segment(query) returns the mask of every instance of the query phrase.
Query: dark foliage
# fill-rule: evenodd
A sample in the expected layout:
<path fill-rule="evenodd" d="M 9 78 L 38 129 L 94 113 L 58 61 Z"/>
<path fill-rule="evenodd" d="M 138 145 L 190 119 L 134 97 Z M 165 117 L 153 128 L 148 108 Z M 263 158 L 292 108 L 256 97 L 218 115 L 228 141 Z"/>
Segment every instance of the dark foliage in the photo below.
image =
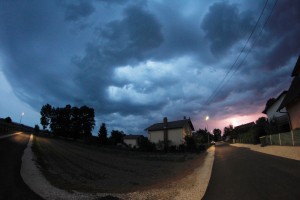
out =
<path fill-rule="evenodd" d="M 99 144 L 104 145 L 106 145 L 108 142 L 107 133 L 106 124 L 104 123 L 103 122 L 99 130 L 98 135 L 98 140 Z"/>
<path fill-rule="evenodd" d="M 119 143 L 123 143 L 123 139 L 125 135 L 123 131 L 113 130 L 112 129 L 111 135 L 109 139 L 109 143 L 113 145 L 117 145 Z"/>
<path fill-rule="evenodd" d="M 37 134 L 40 132 L 40 128 L 39 125 L 36 124 L 34 127 L 34 131 L 36 135 Z"/>
<path fill-rule="evenodd" d="M 156 145 L 148 140 L 148 138 L 143 137 L 142 136 L 138 142 L 139 142 L 139 150 L 149 152 L 155 151 L 156 149 Z"/>
<path fill-rule="evenodd" d="M 9 117 L 7 117 L 4 119 L 6 123 L 12 123 L 12 119 Z"/>
<path fill-rule="evenodd" d="M 63 108 L 58 108 L 60 107 L 55 108 L 48 104 L 47 104 L 42 107 L 41 112 L 41 118 L 40 120 L 44 130 L 50 127 L 50 128 L 54 135 L 57 136 L 70 137 L 75 139 L 85 137 L 90 137 L 95 124 L 95 120 L 94 119 L 95 115 L 94 113 L 94 109 L 86 106 L 79 107 L 72 107 L 71 105 L 67 105 Z"/>
<path fill-rule="evenodd" d="M 186 150 L 189 152 L 195 152 L 197 148 L 196 141 L 194 137 L 190 136 L 185 136 L 185 139 L 184 137 L 186 144 Z"/>

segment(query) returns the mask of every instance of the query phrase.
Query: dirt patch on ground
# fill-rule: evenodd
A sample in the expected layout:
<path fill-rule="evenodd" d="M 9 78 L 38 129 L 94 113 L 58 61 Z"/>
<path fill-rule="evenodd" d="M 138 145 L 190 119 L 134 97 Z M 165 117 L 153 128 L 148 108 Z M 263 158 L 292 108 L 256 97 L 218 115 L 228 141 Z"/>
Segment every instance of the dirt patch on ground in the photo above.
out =
<path fill-rule="evenodd" d="M 124 199 L 167 199 L 171 197 L 175 198 L 180 196 L 185 197 L 184 191 L 197 190 L 196 194 L 192 194 L 197 198 L 188 198 L 191 199 L 199 199 L 199 195 L 204 194 L 210 176 L 213 159 L 213 154 L 210 153 L 210 162 L 205 162 L 208 153 L 196 154 L 169 154 L 149 153 L 135 152 L 94 146 L 90 146 L 76 142 L 57 139 L 51 139 L 40 137 L 35 137 L 33 144 L 33 151 L 35 152 L 37 162 L 43 174 L 52 185 L 63 190 L 67 190 L 70 193 L 78 194 L 78 192 L 88 193 L 98 197 L 107 194 L 112 194 Z M 200 170 L 204 164 L 208 170 L 204 172 Z"/>

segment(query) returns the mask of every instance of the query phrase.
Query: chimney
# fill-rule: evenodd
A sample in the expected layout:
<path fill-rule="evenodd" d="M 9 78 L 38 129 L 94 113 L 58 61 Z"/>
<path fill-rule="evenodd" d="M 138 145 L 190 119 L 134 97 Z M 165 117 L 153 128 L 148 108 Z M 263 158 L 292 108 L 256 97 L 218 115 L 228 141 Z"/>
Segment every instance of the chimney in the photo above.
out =
<path fill-rule="evenodd" d="M 164 126 L 166 129 L 168 121 L 167 117 L 164 117 L 163 120 Z"/>
<path fill-rule="evenodd" d="M 186 120 L 186 116 L 184 116 L 183 119 Z"/>

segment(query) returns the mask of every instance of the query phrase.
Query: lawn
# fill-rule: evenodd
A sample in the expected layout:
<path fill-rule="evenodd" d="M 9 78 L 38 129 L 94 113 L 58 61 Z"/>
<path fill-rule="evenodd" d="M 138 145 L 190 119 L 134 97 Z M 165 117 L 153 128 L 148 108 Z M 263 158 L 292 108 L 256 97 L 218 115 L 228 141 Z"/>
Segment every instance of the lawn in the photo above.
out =
<path fill-rule="evenodd" d="M 93 146 L 70 140 L 47 138 L 35 136 L 33 142 L 33 151 L 37 158 L 37 162 L 42 172 L 52 185 L 64 190 L 71 191 L 75 190 L 80 192 L 99 193 L 125 193 L 149 189 L 166 187 L 170 184 L 183 178 L 192 173 L 195 168 L 201 165 L 205 153 L 200 154 L 178 153 L 169 154 L 137 152 L 113 148 Z"/>

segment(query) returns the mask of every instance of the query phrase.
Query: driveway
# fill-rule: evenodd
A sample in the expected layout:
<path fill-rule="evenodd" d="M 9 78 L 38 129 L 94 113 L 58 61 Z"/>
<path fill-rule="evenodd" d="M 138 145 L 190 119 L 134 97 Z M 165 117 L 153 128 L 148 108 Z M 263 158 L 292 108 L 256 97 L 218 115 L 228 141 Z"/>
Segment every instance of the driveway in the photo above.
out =
<path fill-rule="evenodd" d="M 29 189 L 29 188 L 23 181 L 20 174 L 21 162 L 23 152 L 29 140 L 30 135 L 21 133 L 23 134 L 16 134 L 11 136 L 5 137 L 0 137 L 0 199 L 6 200 L 9 199 L 38 200 L 42 198 L 37 195 Z"/>
<path fill-rule="evenodd" d="M 251 200 L 262 199 L 288 199 L 290 200 L 295 199 L 300 199 L 300 189 L 299 185 L 300 181 L 300 161 L 293 160 L 274 156 L 252 151 L 246 148 L 241 148 L 229 146 L 230 145 L 224 143 L 216 145 L 215 158 L 211 178 L 207 189 L 203 199 L 208 200 L 220 199 L 224 200 L 247 199 Z"/>

